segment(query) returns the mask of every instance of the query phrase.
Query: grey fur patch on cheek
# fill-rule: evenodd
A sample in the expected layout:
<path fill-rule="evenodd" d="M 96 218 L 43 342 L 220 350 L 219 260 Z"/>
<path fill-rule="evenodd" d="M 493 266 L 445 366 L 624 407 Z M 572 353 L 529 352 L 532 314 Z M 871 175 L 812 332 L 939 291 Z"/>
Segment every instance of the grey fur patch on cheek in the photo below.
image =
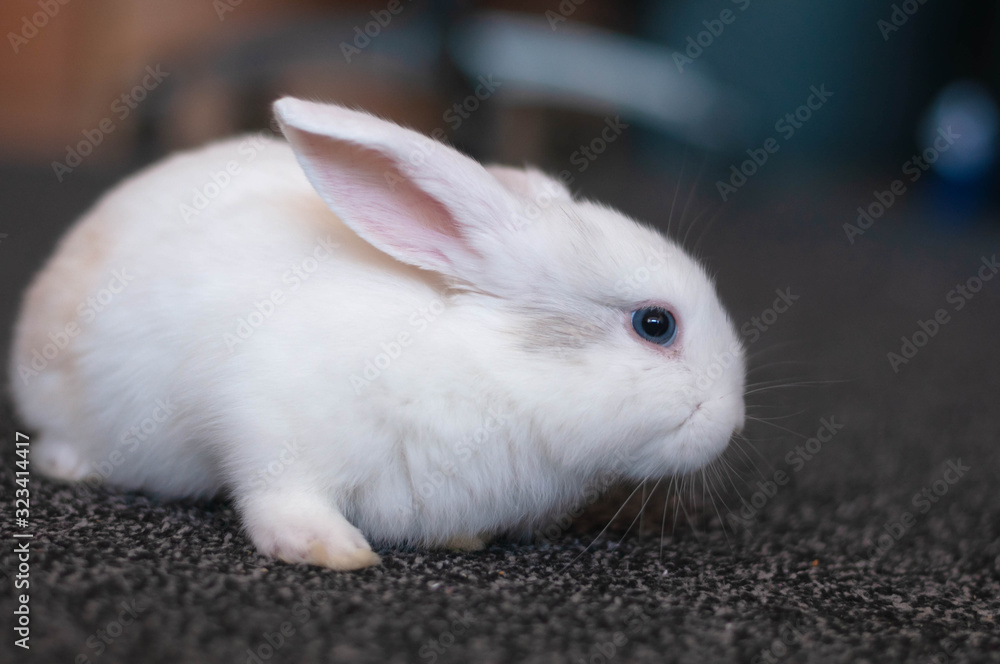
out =
<path fill-rule="evenodd" d="M 584 316 L 576 316 L 555 312 L 542 312 L 532 311 L 525 313 L 526 326 L 521 336 L 522 347 L 530 352 L 536 352 L 554 355 L 573 355 L 582 350 L 593 347 L 606 340 L 609 335 L 609 330 L 606 321 L 595 321 Z"/>

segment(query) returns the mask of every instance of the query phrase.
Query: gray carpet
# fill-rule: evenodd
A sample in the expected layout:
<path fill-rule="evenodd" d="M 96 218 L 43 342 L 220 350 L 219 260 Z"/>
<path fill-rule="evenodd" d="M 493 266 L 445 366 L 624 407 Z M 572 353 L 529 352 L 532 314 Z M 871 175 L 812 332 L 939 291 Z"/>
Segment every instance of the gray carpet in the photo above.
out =
<path fill-rule="evenodd" d="M 1000 233 L 976 226 L 960 232 L 935 226 L 934 202 L 916 193 L 850 245 L 841 226 L 872 189 L 867 183 L 809 183 L 794 187 L 770 183 L 726 208 L 699 244 L 737 321 L 771 321 L 752 344 L 752 379 L 798 385 L 750 394 L 753 448 L 727 456 L 741 474 L 737 493 L 728 482 L 713 502 L 697 483 L 680 504 L 657 493 L 632 528 L 643 491 L 601 532 L 630 490 L 617 491 L 570 526 L 554 525 L 545 540 L 531 544 L 499 542 L 476 554 L 384 549 L 381 567 L 345 574 L 269 561 L 253 552 L 228 503 L 162 504 L 143 496 L 62 485 L 31 475 L 30 568 L 30 593 L 30 652 L 14 647 L 13 617 L 18 560 L 14 549 L 14 422 L 7 404 L 0 411 L 0 490 L 4 506 L 0 662 L 480 662 L 933 662 L 1000 661 L 1000 494 L 998 490 L 1000 277 L 988 282 L 958 310 L 948 292 L 975 274 L 982 258 L 1000 254 Z M 65 224 L 107 183 L 80 178 L 56 188 L 49 173 L 4 172 L 5 237 L 0 243 L 2 322 L 8 329 L 17 293 Z M 650 176 L 587 191 L 654 222 L 665 222 L 664 183 Z M 886 358 L 941 308 L 950 320 L 896 372 Z M 780 288 L 799 297 L 785 314 L 765 315 Z M 696 199 L 691 210 L 712 207 Z"/>

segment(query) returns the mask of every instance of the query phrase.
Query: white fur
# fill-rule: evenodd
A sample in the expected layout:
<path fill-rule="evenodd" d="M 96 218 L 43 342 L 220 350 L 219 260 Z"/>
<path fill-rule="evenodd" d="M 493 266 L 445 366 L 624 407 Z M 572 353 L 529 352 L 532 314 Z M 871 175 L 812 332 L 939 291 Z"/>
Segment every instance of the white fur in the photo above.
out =
<path fill-rule="evenodd" d="M 452 150 L 385 121 L 341 108 L 285 98 L 275 108 L 291 146 L 278 140 L 235 139 L 172 157 L 119 184 L 76 224 L 29 291 L 18 322 L 11 362 L 11 384 L 20 415 L 41 434 L 32 456 L 47 473 L 75 480 L 97 475 L 116 486 L 172 497 L 233 494 L 254 544 L 265 554 L 347 570 L 379 561 L 366 542 L 469 546 L 501 532 L 524 532 L 549 515 L 572 505 L 594 481 L 613 475 L 641 479 L 699 468 L 720 453 L 743 420 L 743 356 L 735 332 L 703 269 L 672 242 L 603 206 L 574 200 L 564 188 L 537 172 L 484 167 Z M 677 314 L 681 332 L 675 345 L 665 349 L 641 340 L 631 328 L 628 312 L 647 303 L 663 303 Z M 73 307 L 107 283 L 116 269 L 133 277 L 99 313 L 86 317 Z M 33 353 L 73 321 L 80 331 L 37 375 L 30 372 Z M 233 161 L 239 169 L 204 209 L 185 221 L 196 195 Z M 278 289 L 284 297 L 243 342 L 233 345 L 238 326 Z M 374 381 L 358 382 L 376 362 L 383 366 Z M 392 345 L 407 333 L 409 345 Z"/>

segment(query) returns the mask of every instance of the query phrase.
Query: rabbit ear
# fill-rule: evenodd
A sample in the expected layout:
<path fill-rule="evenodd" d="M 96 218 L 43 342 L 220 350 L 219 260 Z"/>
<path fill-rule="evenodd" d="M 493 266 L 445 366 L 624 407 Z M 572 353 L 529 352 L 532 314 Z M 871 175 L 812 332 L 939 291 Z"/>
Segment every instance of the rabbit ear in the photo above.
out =
<path fill-rule="evenodd" d="M 549 200 L 555 200 L 563 202 L 573 202 L 572 194 L 561 181 L 549 176 L 535 168 L 528 167 L 523 169 L 493 164 L 486 166 L 487 171 L 491 174 L 509 190 L 528 198 L 538 203 L 544 203 Z"/>
<path fill-rule="evenodd" d="M 514 214 L 513 201 L 502 185 L 477 162 L 442 144 L 413 131 L 364 113 L 336 106 L 283 97 L 273 107 L 282 128 L 310 182 L 329 207 L 364 240 L 398 260 L 476 284 L 482 274 L 486 255 L 500 243 L 499 231 Z"/>

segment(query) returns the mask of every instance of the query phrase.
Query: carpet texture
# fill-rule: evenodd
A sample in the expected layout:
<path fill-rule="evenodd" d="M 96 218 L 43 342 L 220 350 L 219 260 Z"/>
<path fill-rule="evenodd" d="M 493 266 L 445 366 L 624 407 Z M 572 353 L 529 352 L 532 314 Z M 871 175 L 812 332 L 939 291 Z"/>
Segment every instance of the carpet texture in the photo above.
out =
<path fill-rule="evenodd" d="M 749 193 L 727 208 L 699 245 L 739 326 L 747 322 L 752 382 L 766 381 L 750 393 L 749 444 L 726 454 L 739 477 L 685 487 L 683 504 L 658 490 L 638 523 L 642 489 L 610 520 L 632 491 L 617 489 L 572 523 L 555 523 L 533 544 L 500 542 L 475 553 L 382 550 L 382 566 L 347 574 L 279 563 L 255 554 L 228 503 L 160 503 L 144 496 L 56 483 L 32 473 L 29 527 L 19 528 L 14 520 L 16 422 L 7 401 L 0 411 L 0 494 L 4 500 L 0 662 L 428 662 L 604 663 L 609 662 L 937 662 L 1000 661 L 1000 494 L 997 490 L 1000 384 L 1000 277 L 984 282 L 970 298 L 953 292 L 1000 251 L 996 229 L 940 230 L 931 203 L 915 194 L 850 244 L 842 226 L 872 189 L 867 183 L 782 186 L 761 183 L 755 198 Z M 49 173 L 4 172 L 4 208 L 11 211 L 0 247 L 4 348 L 18 293 L 62 229 L 108 182 L 79 178 L 56 189 Z M 650 177 L 595 185 L 586 192 L 656 223 L 664 223 L 672 186 Z M 17 594 L 30 593 L 30 652 L 14 646 Z M 18 572 L 15 532 L 30 532 L 30 589 L 13 591 Z M 947 318 L 928 339 L 919 333 L 941 308 Z M 903 358 L 903 336 L 915 341 L 913 358 Z M 712 207 L 696 197 L 692 211 Z M 891 351 L 907 361 L 892 366 Z"/>

